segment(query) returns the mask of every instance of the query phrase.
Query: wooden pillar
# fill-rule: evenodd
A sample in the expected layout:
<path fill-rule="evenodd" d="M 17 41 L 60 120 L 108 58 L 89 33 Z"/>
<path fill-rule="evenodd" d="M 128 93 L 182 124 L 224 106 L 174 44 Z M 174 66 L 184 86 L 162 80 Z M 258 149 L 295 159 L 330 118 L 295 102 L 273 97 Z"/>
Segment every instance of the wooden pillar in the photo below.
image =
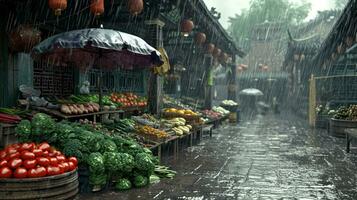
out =
<path fill-rule="evenodd" d="M 204 57 L 204 65 L 203 65 L 206 71 L 205 92 L 205 108 L 210 110 L 211 108 L 212 110 L 213 102 L 213 72 L 212 74 L 213 59 L 212 55 L 208 54 L 205 54 Z"/>
<path fill-rule="evenodd" d="M 163 81 L 162 77 L 158 76 L 152 72 L 149 74 L 148 89 L 148 108 L 150 113 L 155 114 L 159 114 L 161 109 L 162 103 L 162 95 Z M 163 32 L 162 30 L 165 23 L 158 19 L 144 21 L 148 28 L 146 29 L 147 34 L 146 41 L 150 44 L 156 48 L 160 48 L 163 47 Z"/>
<path fill-rule="evenodd" d="M 237 101 L 237 81 L 236 83 L 237 69 L 235 63 L 235 59 L 233 59 L 232 64 L 229 64 L 230 70 L 231 73 L 228 76 L 228 99 L 230 100 Z"/>

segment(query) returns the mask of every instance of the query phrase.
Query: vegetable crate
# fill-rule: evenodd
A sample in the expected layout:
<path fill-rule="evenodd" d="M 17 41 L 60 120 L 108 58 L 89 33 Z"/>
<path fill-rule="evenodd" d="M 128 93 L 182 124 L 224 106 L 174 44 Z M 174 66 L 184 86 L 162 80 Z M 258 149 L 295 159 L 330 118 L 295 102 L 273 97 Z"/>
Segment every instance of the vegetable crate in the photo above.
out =
<path fill-rule="evenodd" d="M 0 123 L 0 147 L 4 147 L 10 144 L 13 144 L 18 142 L 18 140 L 15 134 L 15 128 L 16 126 L 12 124 L 6 124 Z"/>

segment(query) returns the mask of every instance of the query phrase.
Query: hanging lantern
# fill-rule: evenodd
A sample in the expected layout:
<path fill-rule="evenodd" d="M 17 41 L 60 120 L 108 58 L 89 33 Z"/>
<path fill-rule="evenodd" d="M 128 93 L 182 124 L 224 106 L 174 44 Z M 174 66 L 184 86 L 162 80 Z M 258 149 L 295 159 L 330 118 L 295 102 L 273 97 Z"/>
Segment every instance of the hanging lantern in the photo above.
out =
<path fill-rule="evenodd" d="M 144 8 L 144 4 L 143 0 L 129 0 L 128 3 L 128 9 L 131 14 L 135 16 L 139 15 L 143 10 Z"/>
<path fill-rule="evenodd" d="M 50 0 L 48 1 L 49 7 L 55 12 L 53 13 L 57 16 L 61 15 L 61 12 L 67 8 L 67 0 Z"/>
<path fill-rule="evenodd" d="M 207 38 L 205 33 L 200 32 L 196 34 L 196 36 L 195 40 L 198 45 L 204 44 Z"/>
<path fill-rule="evenodd" d="M 240 72 L 244 71 L 243 70 L 243 67 L 240 66 L 236 69 Z"/>
<path fill-rule="evenodd" d="M 352 37 L 347 37 L 346 39 L 346 43 L 347 47 L 351 47 L 353 45 L 353 41 L 354 41 Z"/>
<path fill-rule="evenodd" d="M 207 45 L 207 53 L 212 54 L 215 48 L 215 45 L 211 43 L 210 43 L 208 44 Z"/>
<path fill-rule="evenodd" d="M 242 67 L 243 70 L 247 70 L 248 69 L 248 65 L 242 64 L 239 66 Z"/>
<path fill-rule="evenodd" d="M 266 65 L 265 64 L 262 68 L 263 71 L 268 71 L 269 67 Z"/>
<path fill-rule="evenodd" d="M 33 47 L 38 44 L 41 40 L 41 32 L 38 30 L 29 25 L 19 25 L 15 30 L 10 33 L 9 37 L 10 49 L 15 52 L 30 52 Z"/>
<path fill-rule="evenodd" d="M 104 0 L 92 0 L 90 5 L 90 9 L 91 13 L 92 13 L 96 16 L 99 16 L 103 14 L 105 9 L 104 6 Z"/>
<path fill-rule="evenodd" d="M 221 55 L 222 51 L 222 50 L 216 47 L 213 52 L 213 56 L 216 58 L 217 58 Z"/>
<path fill-rule="evenodd" d="M 193 21 L 189 20 L 184 20 L 183 22 L 182 20 L 181 27 L 181 33 L 186 37 L 190 36 L 189 35 L 192 31 L 194 27 L 194 25 Z"/>
<path fill-rule="evenodd" d="M 226 53 L 221 53 L 220 60 L 222 63 L 227 63 L 228 59 L 228 54 Z"/>

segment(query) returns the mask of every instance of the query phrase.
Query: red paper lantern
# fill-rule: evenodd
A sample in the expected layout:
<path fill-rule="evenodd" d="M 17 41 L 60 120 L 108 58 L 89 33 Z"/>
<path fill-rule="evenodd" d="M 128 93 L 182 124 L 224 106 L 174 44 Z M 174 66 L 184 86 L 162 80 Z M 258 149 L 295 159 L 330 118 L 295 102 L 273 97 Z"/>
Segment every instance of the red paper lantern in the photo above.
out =
<path fill-rule="evenodd" d="M 104 6 L 104 0 L 92 0 L 90 5 L 90 9 L 91 13 L 92 13 L 96 16 L 99 16 L 103 14 L 105 9 Z"/>
<path fill-rule="evenodd" d="M 215 48 L 215 45 L 211 43 L 207 44 L 207 53 L 208 53 L 212 54 Z"/>
<path fill-rule="evenodd" d="M 196 34 L 196 38 L 195 39 L 196 43 L 200 45 L 204 43 L 205 43 L 205 42 L 207 38 L 205 33 L 200 32 Z"/>
<path fill-rule="evenodd" d="M 184 20 L 183 22 L 182 20 L 181 27 L 181 32 L 185 35 L 183 36 L 188 36 L 192 31 L 194 27 L 194 25 L 193 21 L 189 20 Z"/>
<path fill-rule="evenodd" d="M 53 10 L 54 10 L 55 15 L 57 16 L 61 15 L 61 12 L 67 8 L 67 0 L 50 0 L 48 1 L 49 7 Z"/>
<path fill-rule="evenodd" d="M 222 50 L 216 47 L 213 52 L 213 56 L 216 58 L 217 58 L 221 55 L 222 51 Z"/>
<path fill-rule="evenodd" d="M 33 47 L 38 44 L 41 40 L 41 32 L 38 30 L 29 25 L 19 25 L 15 30 L 10 33 L 9 38 L 10 49 L 15 52 L 30 52 Z"/>
<path fill-rule="evenodd" d="M 144 4 L 143 0 L 129 0 L 128 3 L 128 9 L 131 14 L 135 16 L 140 14 L 143 10 L 144 8 Z"/>

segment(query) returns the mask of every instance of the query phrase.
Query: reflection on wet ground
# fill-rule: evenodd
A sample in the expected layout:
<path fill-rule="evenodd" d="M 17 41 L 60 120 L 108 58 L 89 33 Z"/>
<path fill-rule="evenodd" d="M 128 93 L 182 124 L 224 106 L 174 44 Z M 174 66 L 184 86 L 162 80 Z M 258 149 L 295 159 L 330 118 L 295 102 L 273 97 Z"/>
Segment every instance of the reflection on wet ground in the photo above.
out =
<path fill-rule="evenodd" d="M 306 200 L 321 199 L 357 200 L 356 174 L 357 170 L 357 149 L 347 156 L 344 150 L 344 139 L 334 138 L 327 135 L 326 131 L 317 131 L 309 129 L 305 122 L 298 118 L 290 116 L 263 116 L 251 121 L 245 122 L 237 126 L 225 126 L 215 131 L 212 139 L 206 138 L 198 145 L 184 150 L 178 159 L 170 158 L 164 162 L 179 172 L 174 180 L 164 180 L 159 183 L 143 189 L 135 189 L 123 193 L 109 192 L 98 194 L 82 195 L 79 199 L 186 199 L 190 200 L 213 199 L 257 199 L 268 200 L 302 199 Z"/>

